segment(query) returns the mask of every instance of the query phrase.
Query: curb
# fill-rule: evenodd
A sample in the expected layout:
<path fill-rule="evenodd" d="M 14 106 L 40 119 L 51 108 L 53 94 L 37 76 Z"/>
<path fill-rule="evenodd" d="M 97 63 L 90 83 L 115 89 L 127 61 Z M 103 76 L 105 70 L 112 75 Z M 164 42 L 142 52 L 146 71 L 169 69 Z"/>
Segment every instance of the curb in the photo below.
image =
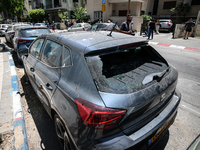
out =
<path fill-rule="evenodd" d="M 8 52 L 9 59 L 10 63 L 11 74 L 11 78 L 12 92 L 11 91 L 12 103 L 13 115 L 14 123 L 13 121 L 14 127 L 14 149 L 17 150 L 27 150 L 29 149 L 28 146 L 26 130 L 25 125 L 23 114 L 23 111 L 21 102 L 21 98 L 18 81 L 17 75 L 15 67 L 13 60 L 13 59 L 10 52 Z"/>
<path fill-rule="evenodd" d="M 151 41 L 147 42 L 150 44 L 162 46 L 175 48 L 188 50 L 193 51 L 200 52 L 200 48 L 197 48 L 187 47 L 175 45 L 162 43 L 156 42 L 149 42 Z"/>

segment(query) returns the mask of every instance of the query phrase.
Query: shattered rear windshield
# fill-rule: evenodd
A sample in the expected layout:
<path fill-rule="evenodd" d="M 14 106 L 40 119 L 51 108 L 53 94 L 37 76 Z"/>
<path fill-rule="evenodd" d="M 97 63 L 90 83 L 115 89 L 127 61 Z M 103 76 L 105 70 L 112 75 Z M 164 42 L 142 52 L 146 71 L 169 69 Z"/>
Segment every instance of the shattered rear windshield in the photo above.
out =
<path fill-rule="evenodd" d="M 92 76 L 98 90 L 102 92 L 113 93 L 125 94 L 134 92 L 141 88 L 143 86 L 142 82 L 145 77 L 146 76 L 152 73 L 159 72 L 167 68 L 167 64 L 161 61 L 158 57 L 154 52 L 152 47 L 145 45 L 147 46 L 138 47 L 122 50 L 118 50 L 112 53 L 108 54 L 92 56 L 88 56 L 85 58 Z"/>

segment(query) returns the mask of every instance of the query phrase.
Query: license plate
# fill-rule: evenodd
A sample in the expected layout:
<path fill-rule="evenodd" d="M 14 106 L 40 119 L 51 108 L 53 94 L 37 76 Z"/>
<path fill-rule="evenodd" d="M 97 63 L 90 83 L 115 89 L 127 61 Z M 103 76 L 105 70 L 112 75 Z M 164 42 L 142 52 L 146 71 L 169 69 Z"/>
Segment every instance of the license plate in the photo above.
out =
<path fill-rule="evenodd" d="M 155 142 L 158 137 L 162 134 L 171 123 L 173 121 L 173 117 L 164 127 L 159 130 L 158 131 L 148 142 L 149 147 L 153 142 Z"/>
<path fill-rule="evenodd" d="M 160 27 L 160 29 L 164 29 L 164 27 Z"/>

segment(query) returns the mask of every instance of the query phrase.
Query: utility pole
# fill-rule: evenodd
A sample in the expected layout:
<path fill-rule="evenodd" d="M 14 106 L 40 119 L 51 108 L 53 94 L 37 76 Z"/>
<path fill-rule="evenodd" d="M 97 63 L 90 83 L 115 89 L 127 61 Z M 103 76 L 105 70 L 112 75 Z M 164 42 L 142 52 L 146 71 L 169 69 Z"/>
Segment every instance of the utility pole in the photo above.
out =
<path fill-rule="evenodd" d="M 130 14 L 130 0 L 128 2 L 128 8 L 127 15 Z"/>

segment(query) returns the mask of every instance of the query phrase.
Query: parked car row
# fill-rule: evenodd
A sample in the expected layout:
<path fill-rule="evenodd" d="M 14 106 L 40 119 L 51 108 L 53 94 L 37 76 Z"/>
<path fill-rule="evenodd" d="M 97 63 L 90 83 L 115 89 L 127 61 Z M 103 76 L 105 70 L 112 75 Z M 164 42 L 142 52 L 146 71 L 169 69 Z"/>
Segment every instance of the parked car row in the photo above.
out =
<path fill-rule="evenodd" d="M 181 98 L 181 94 L 176 87 L 178 80 L 178 71 L 171 65 L 152 47 L 148 44 L 148 40 L 116 32 L 112 32 L 112 37 L 107 31 L 113 30 L 118 31 L 118 27 L 113 24 L 100 24 L 102 23 L 91 26 L 87 24 L 77 24 L 68 30 L 77 32 L 69 32 L 51 33 L 48 28 L 40 26 L 35 27 L 31 26 L 10 26 L 9 28 L 14 29 L 15 35 L 11 36 L 15 50 L 24 67 L 24 71 L 26 79 L 32 86 L 34 90 L 47 112 L 54 122 L 57 136 L 63 149 L 84 149 L 88 150 L 93 149 L 111 149 L 118 150 L 130 148 L 140 150 L 152 148 L 155 144 L 164 134 L 174 121 L 176 116 Z M 82 32 L 87 29 L 90 32 Z"/>

